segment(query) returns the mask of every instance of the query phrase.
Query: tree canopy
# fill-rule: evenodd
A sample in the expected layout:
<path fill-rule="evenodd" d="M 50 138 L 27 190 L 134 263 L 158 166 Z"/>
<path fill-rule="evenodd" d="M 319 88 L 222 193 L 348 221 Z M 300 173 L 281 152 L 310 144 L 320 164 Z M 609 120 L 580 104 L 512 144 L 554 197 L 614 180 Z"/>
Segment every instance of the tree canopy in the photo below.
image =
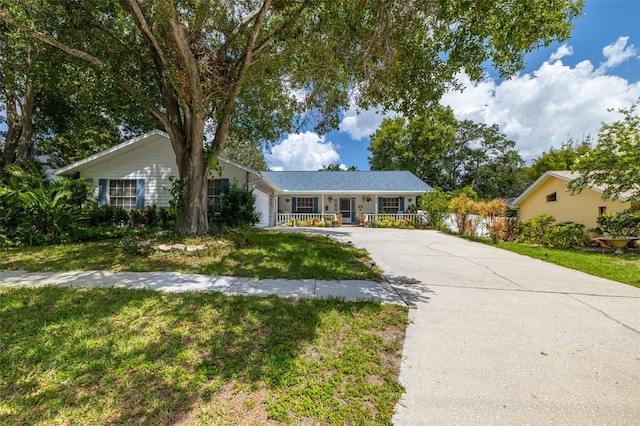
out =
<path fill-rule="evenodd" d="M 527 170 L 528 177 L 530 182 L 534 182 L 547 171 L 560 170 L 569 170 L 573 167 L 575 162 L 578 158 L 591 150 L 591 139 L 588 135 L 580 143 L 572 139 L 568 139 L 560 148 L 551 148 L 548 152 L 544 152 L 541 156 L 535 159 L 532 164 Z"/>
<path fill-rule="evenodd" d="M 489 61 L 505 77 L 523 67 L 524 54 L 538 47 L 569 38 L 572 19 L 580 14 L 583 2 L 568 0 L 541 0 L 457 2 L 362 0 L 197 0 L 193 1 L 161 0 L 150 2 L 138 0 L 0 0 L 0 20 L 47 44 L 57 48 L 95 68 L 109 82 L 151 113 L 169 133 L 183 184 L 181 199 L 185 207 L 177 222 L 178 231 L 195 234 L 208 232 L 207 211 L 202 194 L 208 175 L 209 161 L 222 152 L 231 129 L 236 127 L 254 139 L 274 139 L 290 127 L 293 117 L 312 121 L 321 132 L 338 124 L 340 108 L 347 106 L 352 96 L 359 107 L 378 105 L 410 115 L 421 114 L 455 83 L 460 70 L 478 80 Z M 206 151 L 203 144 L 205 123 L 210 120 L 215 124 L 215 133 Z"/>
<path fill-rule="evenodd" d="M 574 164 L 573 170 L 579 173 L 580 177 L 570 182 L 569 186 L 574 192 L 578 192 L 586 187 L 599 186 L 605 188 L 601 197 L 613 199 L 623 195 L 635 201 L 640 201 L 640 117 L 637 113 L 637 103 L 631 106 L 617 110 L 623 115 L 623 119 L 608 123 L 602 124 L 599 130 L 595 147 L 590 151 L 580 156 Z"/>
<path fill-rule="evenodd" d="M 467 120 L 457 122 L 449 109 L 440 109 L 427 116 L 420 116 L 407 120 L 403 117 L 384 120 L 379 129 L 372 135 L 369 150 L 373 153 L 369 160 L 372 170 L 409 170 L 434 187 L 439 187 L 448 192 L 466 186 L 473 188 L 481 198 L 492 198 L 518 195 L 525 187 L 522 169 L 524 162 L 515 149 L 515 142 L 509 140 L 499 130 L 497 125 L 489 126 Z"/>

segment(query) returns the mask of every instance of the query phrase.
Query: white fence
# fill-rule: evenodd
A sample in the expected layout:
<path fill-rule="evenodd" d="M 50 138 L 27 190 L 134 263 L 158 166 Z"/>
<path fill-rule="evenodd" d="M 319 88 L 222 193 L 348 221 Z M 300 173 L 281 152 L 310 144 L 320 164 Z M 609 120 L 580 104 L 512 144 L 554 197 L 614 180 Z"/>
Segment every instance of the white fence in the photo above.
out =
<path fill-rule="evenodd" d="M 291 220 L 298 221 L 309 221 L 315 219 L 318 221 L 327 220 L 338 220 L 338 214 L 312 213 L 279 213 L 277 216 L 277 225 L 283 225 L 288 224 Z"/>

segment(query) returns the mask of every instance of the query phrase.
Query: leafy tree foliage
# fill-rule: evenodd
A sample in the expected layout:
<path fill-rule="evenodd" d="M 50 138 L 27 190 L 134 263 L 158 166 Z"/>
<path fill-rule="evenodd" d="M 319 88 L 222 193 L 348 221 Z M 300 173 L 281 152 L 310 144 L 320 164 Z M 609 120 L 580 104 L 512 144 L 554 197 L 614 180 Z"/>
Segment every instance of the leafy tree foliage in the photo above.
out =
<path fill-rule="evenodd" d="M 443 185 L 441 177 L 441 168 L 439 164 L 445 151 L 454 145 L 456 121 L 451 110 L 443 108 L 434 108 L 430 114 L 417 116 L 409 120 L 402 117 L 383 120 L 381 126 L 371 137 L 369 149 L 372 155 L 369 159 L 371 170 L 408 170 L 432 186 L 440 186 L 446 191 L 451 191 L 450 185 Z"/>
<path fill-rule="evenodd" d="M 0 123 L 6 125 L 6 130 L 0 133 L 0 178 L 6 171 L 6 167 L 36 154 L 45 154 L 51 158 L 53 167 L 58 167 L 100 151 L 121 142 L 125 138 L 160 125 L 145 110 L 130 102 L 123 102 L 121 94 L 114 91 L 95 70 L 86 68 L 54 47 L 46 45 L 3 22 L 0 26 L 0 103 Z M 59 29 L 52 23 L 42 21 L 38 24 L 56 30 L 61 38 L 66 33 L 65 28 Z M 35 26 L 38 13 L 25 18 Z M 19 9 L 13 8 L 14 13 L 20 13 Z"/>
<path fill-rule="evenodd" d="M 560 170 L 570 170 L 574 166 L 576 159 L 590 151 L 592 146 L 591 139 L 588 135 L 580 143 L 570 138 L 559 148 L 552 148 L 533 161 L 532 165 L 527 170 L 528 178 L 531 183 L 535 181 L 547 171 Z"/>
<path fill-rule="evenodd" d="M 488 199 L 519 194 L 525 187 L 525 181 L 521 168 L 525 164 L 515 149 L 515 142 L 509 140 L 501 133 L 497 125 L 489 126 L 467 120 L 457 122 L 449 109 L 442 109 L 427 117 L 421 116 L 408 120 L 401 118 L 384 120 L 381 126 L 371 138 L 370 150 L 373 155 L 369 158 L 372 170 L 409 170 L 433 186 L 439 186 L 448 193 L 465 186 L 473 188 L 481 198 Z"/>
<path fill-rule="evenodd" d="M 321 169 L 320 167 L 319 171 L 356 171 L 358 170 L 356 166 L 344 167 L 339 164 L 330 164 L 328 165 L 324 165 Z"/>
<path fill-rule="evenodd" d="M 257 139 L 272 138 L 289 127 L 295 112 L 311 111 L 297 117 L 313 117 L 319 132 L 338 124 L 340 108 L 348 105 L 351 94 L 361 108 L 375 104 L 411 115 L 421 114 L 455 82 L 455 76 L 462 70 L 475 79 L 481 78 L 484 65 L 490 60 L 504 77 L 523 67 L 524 54 L 538 47 L 569 36 L 572 19 L 580 14 L 582 1 L 551 0 L 460 2 L 405 2 L 345 0 L 242 0 L 177 1 L 103 0 L 1 0 L 0 20 L 91 65 L 161 122 L 171 138 L 183 187 L 182 200 L 186 207 L 177 220 L 178 231 L 196 234 L 205 233 L 208 227 L 205 203 L 202 194 L 208 176 L 209 160 L 222 153 L 230 131 L 234 126 Z M 208 152 L 203 147 L 205 123 L 211 118 L 217 127 Z M 302 95 L 298 99 L 289 95 L 293 92 Z M 74 34 L 60 34 L 63 28 Z"/>
<path fill-rule="evenodd" d="M 223 156 L 230 160 L 234 161 L 243 165 L 259 171 L 264 171 L 268 169 L 263 152 L 261 144 L 257 141 L 246 139 L 241 140 L 235 137 L 230 137 L 223 151 Z"/>
<path fill-rule="evenodd" d="M 573 170 L 579 173 L 580 177 L 570 182 L 570 188 L 577 193 L 588 186 L 604 186 L 604 191 L 601 197 L 614 199 L 623 194 L 628 195 L 632 200 L 640 201 L 640 116 L 636 113 L 637 105 L 635 104 L 630 107 L 617 110 L 624 115 L 622 119 L 601 126 L 598 133 L 597 143 L 593 150 L 582 155 L 574 164 Z"/>

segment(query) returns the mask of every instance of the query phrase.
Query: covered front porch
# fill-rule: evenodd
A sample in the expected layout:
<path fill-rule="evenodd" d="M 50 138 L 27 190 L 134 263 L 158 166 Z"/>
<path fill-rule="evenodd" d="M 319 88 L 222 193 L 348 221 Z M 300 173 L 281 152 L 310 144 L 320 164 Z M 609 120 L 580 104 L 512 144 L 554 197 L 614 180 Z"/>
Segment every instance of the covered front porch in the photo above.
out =
<path fill-rule="evenodd" d="M 328 220 L 330 216 L 335 224 L 363 224 L 372 220 L 374 216 L 391 215 L 404 218 L 414 213 L 421 194 L 377 193 L 360 194 L 356 193 L 323 193 L 319 194 L 307 193 L 297 194 L 278 194 L 277 199 L 277 207 L 278 211 L 276 225 L 290 224 L 291 221 Z"/>

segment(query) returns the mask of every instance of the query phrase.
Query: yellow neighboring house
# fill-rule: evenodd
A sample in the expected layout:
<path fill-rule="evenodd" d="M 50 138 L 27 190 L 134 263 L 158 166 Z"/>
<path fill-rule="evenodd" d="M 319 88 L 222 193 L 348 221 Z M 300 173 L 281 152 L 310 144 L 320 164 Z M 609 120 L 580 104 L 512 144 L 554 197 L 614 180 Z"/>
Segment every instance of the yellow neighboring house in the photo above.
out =
<path fill-rule="evenodd" d="M 615 200 L 602 200 L 603 187 L 595 186 L 583 189 L 581 193 L 573 195 L 566 188 L 567 183 L 577 176 L 572 171 L 547 171 L 511 203 L 511 207 L 519 211 L 519 218 L 521 222 L 527 221 L 533 217 L 542 214 L 548 214 L 553 216 L 557 222 L 571 221 L 577 223 L 583 224 L 587 230 L 595 227 L 597 217 L 605 212 L 619 212 L 640 203 L 628 201 L 631 194 L 625 193 Z"/>

